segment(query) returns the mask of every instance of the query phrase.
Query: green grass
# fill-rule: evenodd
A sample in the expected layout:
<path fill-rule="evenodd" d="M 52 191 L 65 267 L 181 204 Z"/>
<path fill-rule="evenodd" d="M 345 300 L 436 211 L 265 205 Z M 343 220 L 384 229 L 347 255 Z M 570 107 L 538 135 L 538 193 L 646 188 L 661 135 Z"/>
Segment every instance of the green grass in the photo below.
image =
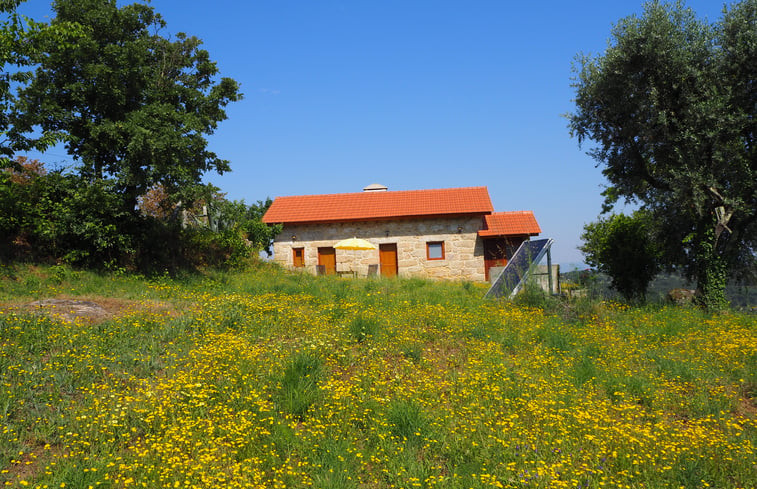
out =
<path fill-rule="evenodd" d="M 370 318 L 361 316 L 357 316 L 352 319 L 349 324 L 349 331 L 351 336 L 358 344 L 374 337 L 378 333 L 380 326 L 378 320 L 375 318 Z"/>
<path fill-rule="evenodd" d="M 322 360 L 311 352 L 296 353 L 286 366 L 281 381 L 281 387 L 277 396 L 279 407 L 282 411 L 290 414 L 299 420 L 304 419 L 308 411 L 320 398 L 319 385 L 322 372 Z"/>
<path fill-rule="evenodd" d="M 387 421 L 390 427 L 391 434 L 395 437 L 397 441 L 414 445 L 421 444 L 425 438 L 429 436 L 428 431 L 428 421 L 422 409 L 417 403 L 410 400 L 396 400 L 389 405 L 387 409 Z"/>
<path fill-rule="evenodd" d="M 67 487 L 322 487 L 326 488 L 403 487 L 483 488 L 488 487 L 757 487 L 755 463 L 757 448 L 757 318 L 743 313 L 706 314 L 695 309 L 652 306 L 637 308 L 592 301 L 561 302 L 532 293 L 513 303 L 483 300 L 484 287 L 470 283 L 438 283 L 419 280 L 351 280 L 286 273 L 269 264 L 259 264 L 239 273 L 210 272 L 173 278 L 98 274 L 61 267 L 4 267 L 0 274 L 0 425 L 0 482 L 10 486 Z M 65 296 L 120 306 L 113 319 L 96 322 L 72 322 L 30 314 L 20 305 L 36 299 Z"/>

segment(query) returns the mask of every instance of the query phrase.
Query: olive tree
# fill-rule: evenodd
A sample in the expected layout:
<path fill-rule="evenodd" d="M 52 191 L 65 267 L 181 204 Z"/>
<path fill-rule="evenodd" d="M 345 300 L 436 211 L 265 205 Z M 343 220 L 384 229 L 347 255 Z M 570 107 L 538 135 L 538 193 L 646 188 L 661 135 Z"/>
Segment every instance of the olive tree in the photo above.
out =
<path fill-rule="evenodd" d="M 729 272 L 741 263 L 753 263 L 757 234 L 757 120 L 755 113 L 757 106 L 757 0 L 743 0 L 729 7 L 718 22 L 711 25 L 698 19 L 693 12 L 680 3 L 668 4 L 655 1 L 646 4 L 642 15 L 624 18 L 613 28 L 609 47 L 600 56 L 580 56 L 577 63 L 575 112 L 569 115 L 569 128 L 580 144 L 590 141 L 595 144 L 589 153 L 598 161 L 610 185 L 604 193 L 607 209 L 620 199 L 638 203 L 654 216 L 666 264 L 681 269 L 696 281 L 703 306 L 716 309 L 725 306 L 725 286 Z"/>

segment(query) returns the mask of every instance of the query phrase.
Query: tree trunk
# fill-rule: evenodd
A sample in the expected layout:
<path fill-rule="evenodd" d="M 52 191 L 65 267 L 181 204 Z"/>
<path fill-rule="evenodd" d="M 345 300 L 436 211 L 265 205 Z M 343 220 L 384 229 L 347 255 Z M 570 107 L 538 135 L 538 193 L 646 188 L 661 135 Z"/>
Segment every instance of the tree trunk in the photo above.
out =
<path fill-rule="evenodd" d="M 126 186 L 124 190 L 123 198 L 124 206 L 124 210 L 129 214 L 133 216 L 138 216 L 139 214 L 138 206 L 139 196 L 139 192 L 136 186 Z"/>
<path fill-rule="evenodd" d="M 699 243 L 696 257 L 697 263 L 696 267 L 697 279 L 697 302 L 707 310 L 716 311 L 727 308 L 728 304 L 725 295 L 725 289 L 727 281 L 727 271 L 726 260 L 718 248 L 715 229 L 710 229 L 701 239 Z"/>

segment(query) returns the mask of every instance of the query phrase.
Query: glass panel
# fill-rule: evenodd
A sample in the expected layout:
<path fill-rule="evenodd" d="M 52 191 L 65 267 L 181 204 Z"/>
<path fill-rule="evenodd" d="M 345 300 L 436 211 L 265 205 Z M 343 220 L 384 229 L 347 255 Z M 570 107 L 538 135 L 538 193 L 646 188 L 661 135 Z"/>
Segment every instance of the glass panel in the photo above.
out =
<path fill-rule="evenodd" d="M 443 243 L 428 243 L 428 259 L 443 259 Z"/>
<path fill-rule="evenodd" d="M 491 296 L 498 297 L 510 295 L 524 280 L 527 276 L 531 266 L 540 262 L 546 254 L 552 244 L 552 239 L 541 239 L 537 240 L 524 241 L 509 261 L 497 280 L 486 294 L 487 297 Z"/>

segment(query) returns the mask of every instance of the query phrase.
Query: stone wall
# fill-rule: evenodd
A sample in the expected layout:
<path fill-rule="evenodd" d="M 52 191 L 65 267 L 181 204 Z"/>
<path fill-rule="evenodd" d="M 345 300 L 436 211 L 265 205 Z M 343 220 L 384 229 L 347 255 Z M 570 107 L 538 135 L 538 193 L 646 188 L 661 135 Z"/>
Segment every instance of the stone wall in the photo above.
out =
<path fill-rule="evenodd" d="M 549 277 L 547 273 L 547 264 L 542 265 L 537 265 L 534 269 L 528 280 L 532 280 L 543 290 L 554 295 L 558 295 L 561 293 L 560 278 L 560 271 L 559 264 L 552 264 L 551 268 L 552 280 L 552 291 L 549 290 Z"/>
<path fill-rule="evenodd" d="M 353 237 L 365 239 L 376 245 L 391 243 L 397 243 L 399 276 L 462 280 L 485 281 L 483 244 L 477 233 L 482 225 L 482 216 L 426 219 L 411 219 L 396 221 L 375 221 L 323 224 L 285 225 L 283 230 L 274 240 L 274 260 L 286 268 L 293 268 L 293 248 L 304 247 L 305 272 L 315 273 L 318 258 L 317 247 L 330 247 L 340 240 Z M 355 270 L 358 276 L 366 277 L 369 265 L 379 263 L 379 250 L 360 251 L 336 250 L 337 271 Z M 445 260 L 427 260 L 426 242 L 444 241 Z"/>

